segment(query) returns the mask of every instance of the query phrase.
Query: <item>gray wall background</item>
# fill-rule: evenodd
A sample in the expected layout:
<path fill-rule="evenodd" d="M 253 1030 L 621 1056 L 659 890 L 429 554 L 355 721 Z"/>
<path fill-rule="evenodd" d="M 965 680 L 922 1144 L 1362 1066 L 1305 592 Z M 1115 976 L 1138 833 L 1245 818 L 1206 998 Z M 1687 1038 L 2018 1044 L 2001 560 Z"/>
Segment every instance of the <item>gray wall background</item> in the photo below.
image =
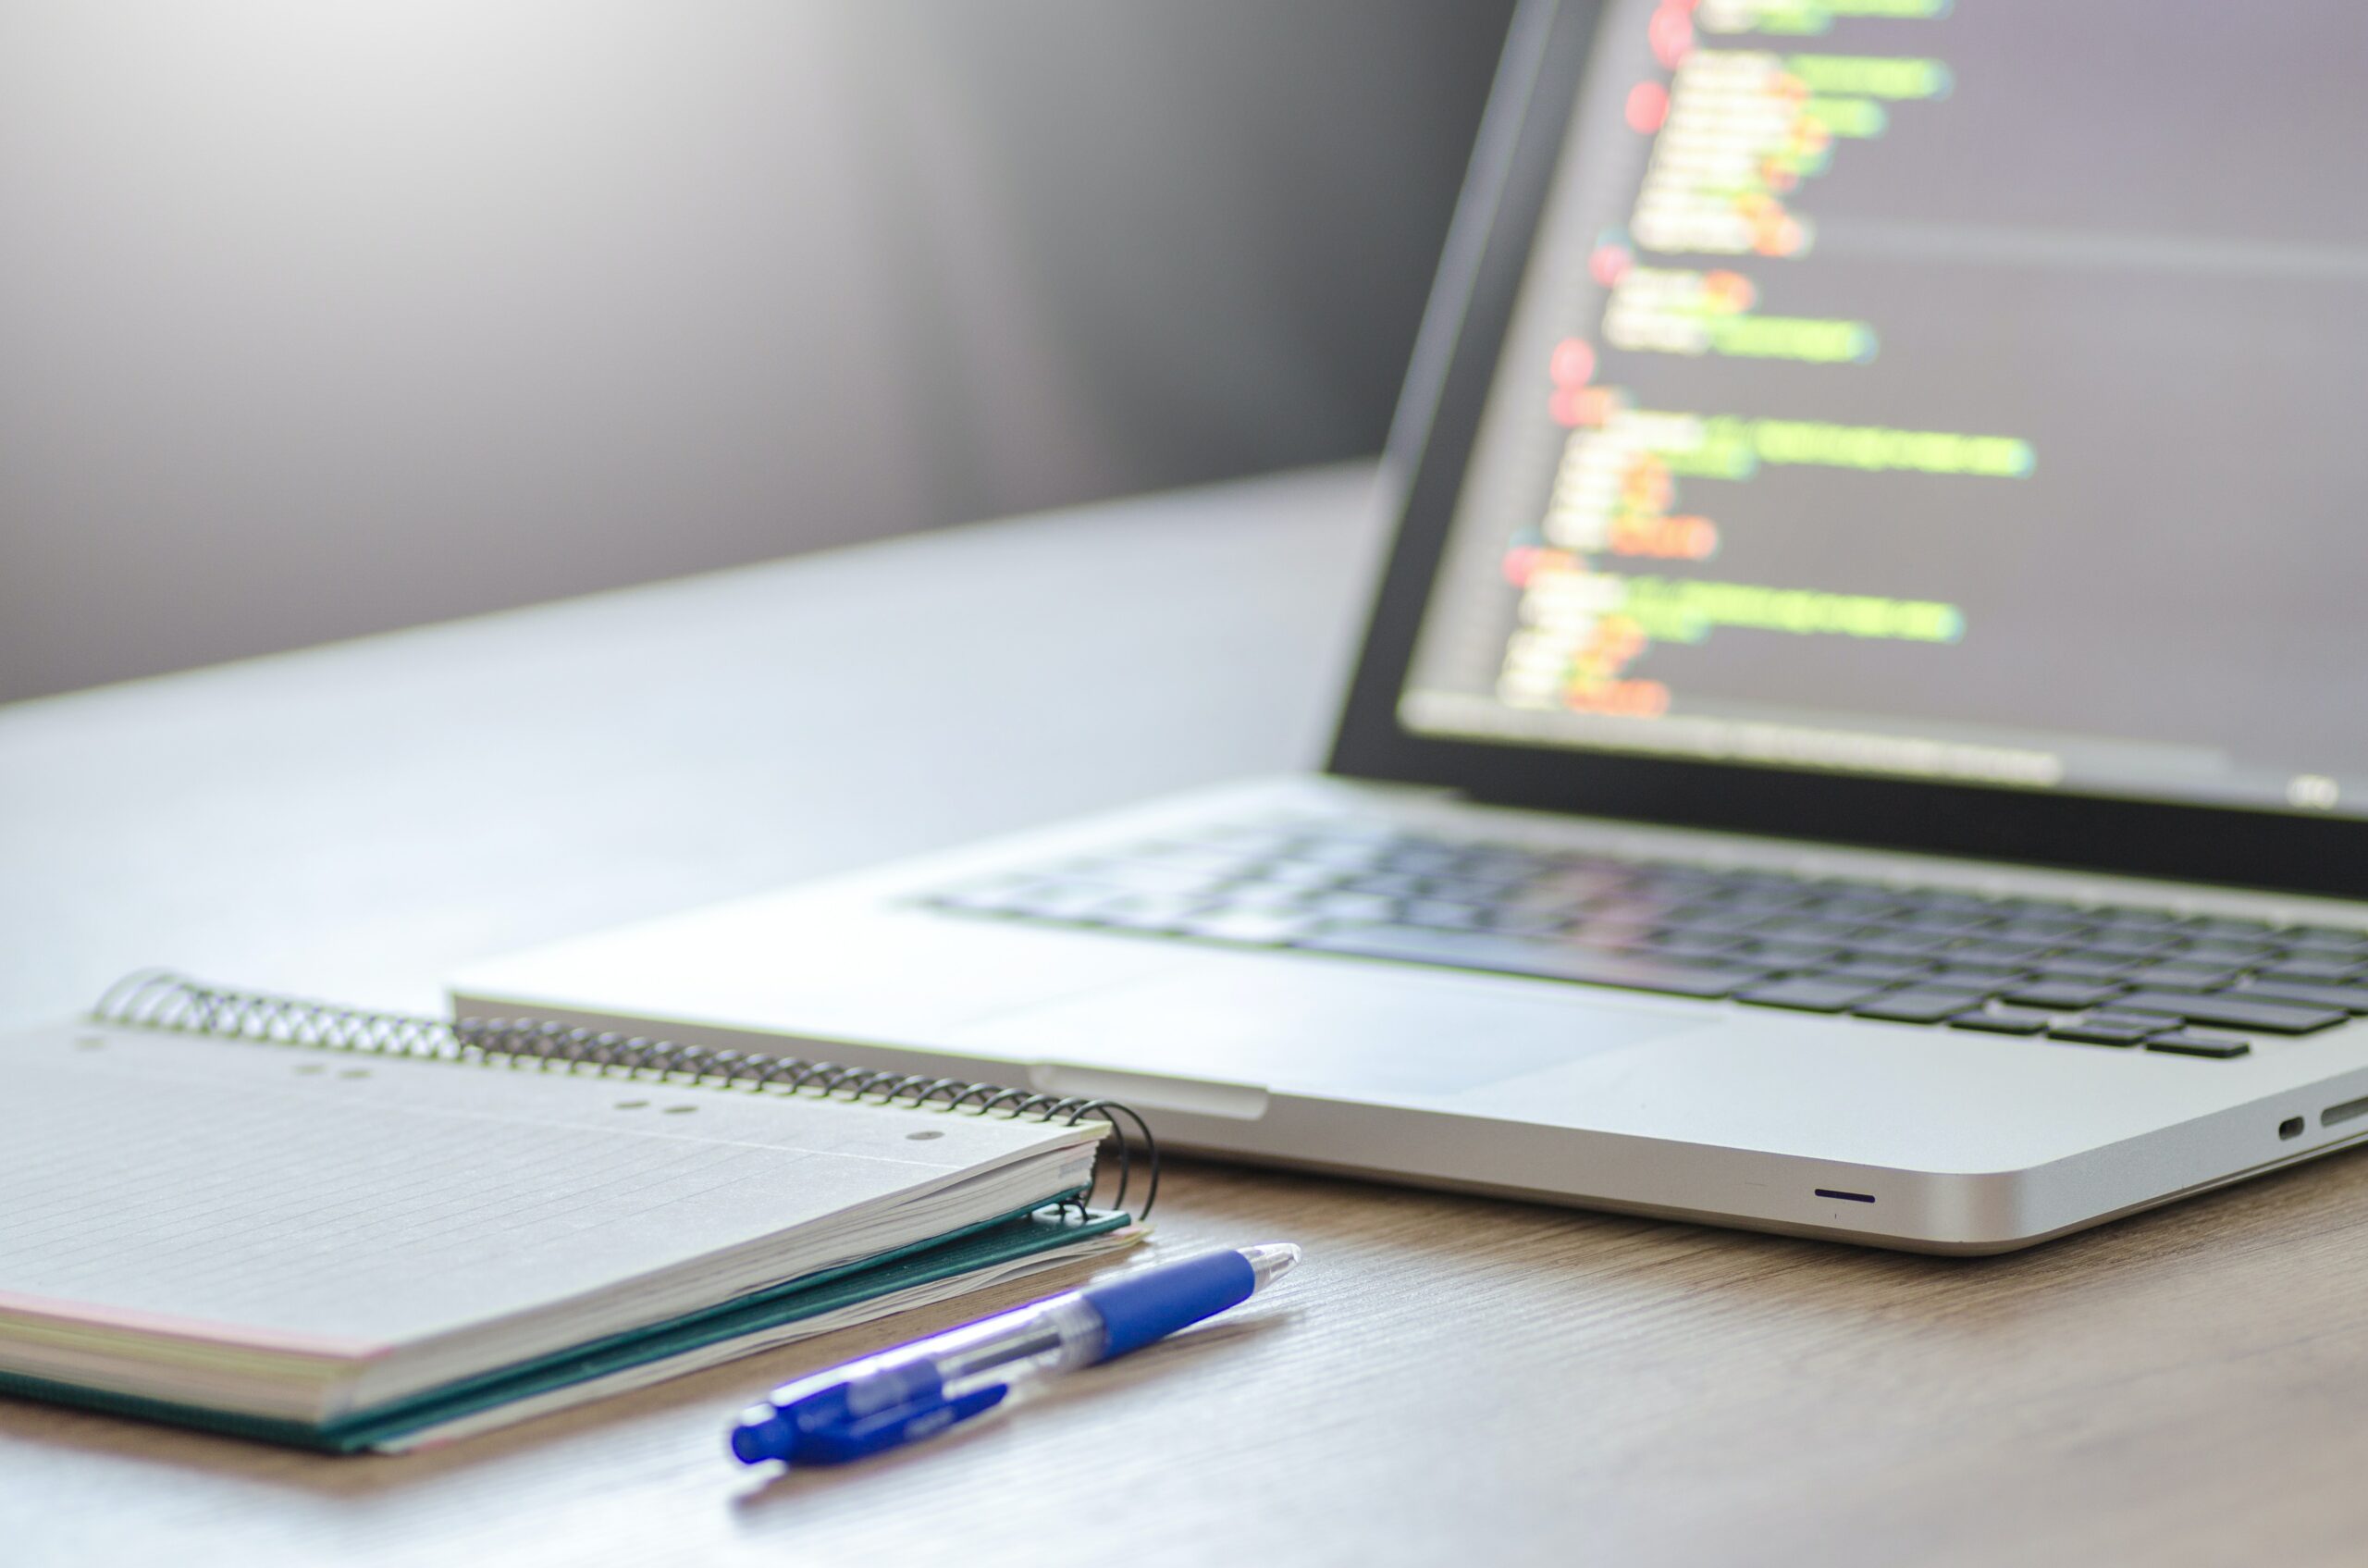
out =
<path fill-rule="evenodd" d="M 1511 0 L 0 0 L 0 700 L 1010 512 L 1344 456 L 1378 448 Z"/>

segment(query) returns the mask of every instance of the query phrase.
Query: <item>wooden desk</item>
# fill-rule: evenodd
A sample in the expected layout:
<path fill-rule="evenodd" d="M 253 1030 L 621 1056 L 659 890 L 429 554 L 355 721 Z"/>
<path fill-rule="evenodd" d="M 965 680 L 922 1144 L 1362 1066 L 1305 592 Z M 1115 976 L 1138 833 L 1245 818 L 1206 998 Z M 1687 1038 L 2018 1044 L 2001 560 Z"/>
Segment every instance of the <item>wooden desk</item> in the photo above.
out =
<path fill-rule="evenodd" d="M 0 1562 L 227 1563 L 1338 1562 L 1765 1563 L 2354 1562 L 2368 1550 L 2368 1162 L 2346 1156 L 2012 1258 L 1945 1261 L 1195 1164 L 1174 1169 L 1158 1217 L 1178 1241 L 1300 1240 L 1310 1261 L 1276 1296 L 1229 1321 L 1082 1378 L 1016 1418 L 847 1473 L 755 1486 L 721 1456 L 722 1425 L 753 1390 L 919 1326 L 859 1329 L 425 1456 L 339 1461 L 0 1401 Z M 912 539 L 0 710 L 0 1022 L 73 1011 L 124 969 L 163 961 L 207 977 L 424 1008 L 467 957 L 1224 776 L 1310 764 L 1318 756 L 1375 543 L 1360 471 L 1333 471 Z"/>

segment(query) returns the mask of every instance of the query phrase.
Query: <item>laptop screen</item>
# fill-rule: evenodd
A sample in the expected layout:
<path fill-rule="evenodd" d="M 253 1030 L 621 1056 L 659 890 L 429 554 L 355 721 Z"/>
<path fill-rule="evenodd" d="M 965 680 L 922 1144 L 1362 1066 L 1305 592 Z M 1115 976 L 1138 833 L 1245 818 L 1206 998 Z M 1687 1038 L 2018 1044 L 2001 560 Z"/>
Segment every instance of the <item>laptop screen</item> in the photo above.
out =
<path fill-rule="evenodd" d="M 2368 104 L 2353 80 L 2368 53 L 2368 7 L 2354 0 L 2239 6 L 2210 0 L 1615 0 L 1607 6 L 1482 416 L 1397 711 L 1417 735 L 2326 815 L 2368 816 L 2368 203 L 2360 196 Z"/>

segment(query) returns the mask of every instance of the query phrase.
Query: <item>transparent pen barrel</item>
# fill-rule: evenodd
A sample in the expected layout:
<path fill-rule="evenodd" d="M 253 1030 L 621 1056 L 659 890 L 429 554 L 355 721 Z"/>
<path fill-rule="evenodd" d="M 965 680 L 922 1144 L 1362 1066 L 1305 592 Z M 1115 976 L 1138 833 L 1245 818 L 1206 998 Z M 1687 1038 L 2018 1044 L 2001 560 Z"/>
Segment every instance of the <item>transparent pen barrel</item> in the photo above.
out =
<path fill-rule="evenodd" d="M 775 1405 L 785 1406 L 832 1387 L 845 1389 L 847 1409 L 856 1415 L 904 1402 L 919 1388 L 934 1381 L 939 1397 L 953 1399 L 986 1385 L 1019 1383 L 1086 1365 L 1100 1358 L 1108 1340 L 1101 1314 L 1074 1293 L 957 1329 L 775 1390 Z"/>
<path fill-rule="evenodd" d="M 973 1331 L 960 1331 L 937 1342 L 935 1357 L 948 1399 L 989 1384 L 1019 1384 L 1086 1365 L 1100 1358 L 1107 1339 L 1103 1317 L 1081 1298 L 1071 1294 L 1043 1303 L 1020 1322 L 978 1325 L 977 1329 L 999 1328 L 998 1334 L 980 1334 L 975 1343 L 956 1342 Z"/>

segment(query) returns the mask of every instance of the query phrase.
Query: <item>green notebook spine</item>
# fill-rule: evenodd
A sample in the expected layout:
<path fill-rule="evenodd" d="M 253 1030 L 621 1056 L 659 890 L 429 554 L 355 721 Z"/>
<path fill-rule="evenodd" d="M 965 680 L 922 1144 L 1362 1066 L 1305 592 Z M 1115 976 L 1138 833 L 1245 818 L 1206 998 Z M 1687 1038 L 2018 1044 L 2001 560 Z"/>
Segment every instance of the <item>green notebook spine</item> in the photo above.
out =
<path fill-rule="evenodd" d="M 792 1280 L 673 1320 L 590 1342 L 317 1425 L 197 1406 L 0 1371 L 0 1393 L 326 1452 L 353 1453 L 395 1441 L 407 1435 L 559 1389 L 665 1360 L 902 1290 L 1075 1244 L 1133 1223 L 1127 1214 L 1084 1210 L 1057 1214 L 1039 1208 L 992 1219 L 915 1245 Z"/>

